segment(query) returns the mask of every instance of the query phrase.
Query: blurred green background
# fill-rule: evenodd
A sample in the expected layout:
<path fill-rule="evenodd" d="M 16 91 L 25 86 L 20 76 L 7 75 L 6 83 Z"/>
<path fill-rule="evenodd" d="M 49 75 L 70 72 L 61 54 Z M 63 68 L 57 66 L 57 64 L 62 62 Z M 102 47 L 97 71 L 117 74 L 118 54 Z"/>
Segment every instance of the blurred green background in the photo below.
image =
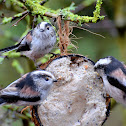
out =
<path fill-rule="evenodd" d="M 86 56 L 95 62 L 99 59 L 109 55 L 112 56 L 116 57 L 117 59 L 126 63 L 126 0 L 103 0 L 103 2 L 101 10 L 101 15 L 105 15 L 105 19 L 96 23 L 91 23 L 85 24 L 84 23 L 82 27 L 87 30 L 81 30 L 83 29 L 73 28 L 73 33 L 77 38 L 71 36 L 71 40 L 73 44 L 74 44 L 78 47 L 77 49 L 73 49 L 73 53 L 77 53 Z M 13 45 L 21 38 L 22 34 L 26 31 L 27 25 L 27 23 L 30 18 L 26 17 L 26 18 L 20 21 L 17 26 L 10 27 L 16 21 L 4 25 L 0 25 L 0 49 Z M 89 1 L 93 4 L 86 4 L 90 2 L 87 0 L 50 0 L 43 6 L 49 7 L 52 9 L 56 9 L 63 8 L 69 6 L 73 2 L 75 2 L 75 5 L 79 7 L 76 10 L 77 14 L 81 15 L 85 15 L 92 16 L 95 8 L 95 0 L 91 0 Z M 13 62 L 15 58 L 6 58 L 0 65 L 0 87 L 3 87 L 2 88 L 6 86 L 21 76 L 17 71 L 12 65 Z M 105 126 L 126 126 L 126 108 L 119 104 L 114 104 L 114 107 L 112 108 L 110 116 L 104 125 Z M 0 1 L 0 15 L 4 14 L 5 18 L 6 17 L 14 16 L 13 15 L 23 11 L 22 9 L 17 6 L 15 6 L 11 5 L 10 0 L 2 0 L 5 2 Z M 16 58 L 20 65 L 21 69 L 23 69 L 23 74 L 32 70 L 29 66 L 29 62 L 32 62 L 27 59 L 28 58 L 22 57 Z M 11 126 L 16 126 L 16 125 L 20 126 L 24 125 L 22 121 L 23 120 L 19 120 L 15 123 L 11 123 L 14 121 L 5 124 Z M 105 38 L 99 36 L 91 33 L 87 31 L 88 30 L 90 30 L 92 32 L 97 33 L 104 36 Z M 77 26 L 76 24 L 72 23 L 69 25 L 73 26 Z M 0 126 L 5 125 L 3 121 Z M 0 123 L 3 118 L 1 116 L 0 118 Z M 0 22 L 3 21 L 1 17 Z M 9 113 L 13 113 L 12 111 Z M 11 119 L 14 120 L 14 118 Z M 29 124 L 32 125 L 34 124 Z"/>

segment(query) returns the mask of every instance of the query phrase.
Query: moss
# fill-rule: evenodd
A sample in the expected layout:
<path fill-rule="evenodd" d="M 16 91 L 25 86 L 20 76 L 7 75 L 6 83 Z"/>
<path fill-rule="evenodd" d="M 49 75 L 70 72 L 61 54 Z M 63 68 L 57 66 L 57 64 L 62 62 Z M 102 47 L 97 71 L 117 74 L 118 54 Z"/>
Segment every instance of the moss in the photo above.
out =
<path fill-rule="evenodd" d="M 35 0 L 31 1 L 32 0 L 26 0 L 25 5 L 31 12 L 33 15 L 40 14 L 38 15 L 43 15 L 47 12 L 55 13 L 54 12 L 54 11 L 50 9 L 40 5 L 39 3 L 41 2 Z"/>
<path fill-rule="evenodd" d="M 94 17 L 82 16 L 80 16 L 76 14 L 72 14 L 74 13 L 70 12 L 71 8 L 72 10 L 75 9 L 73 2 L 70 6 L 70 7 L 65 8 L 63 9 L 59 9 L 55 11 L 40 5 L 39 2 L 40 1 L 34 0 L 35 1 L 27 0 L 26 0 L 26 4 L 25 2 L 26 7 L 28 7 L 29 8 L 33 15 L 38 14 L 42 15 L 46 15 L 46 12 L 50 12 L 50 17 L 52 13 L 53 15 L 53 13 L 57 15 L 58 18 L 58 15 L 62 15 L 62 19 L 67 20 L 74 21 L 72 22 L 84 23 L 93 22 L 93 23 L 97 22 L 98 19 L 103 19 L 104 17 L 103 15 L 101 18 L 100 14 L 100 10 L 102 2 L 102 0 L 97 0 L 96 9 L 93 13 L 94 15 Z"/>
<path fill-rule="evenodd" d="M 12 17 L 6 18 L 8 17 L 4 17 L 1 24 L 5 24 L 12 21 Z"/>
<path fill-rule="evenodd" d="M 93 12 L 94 16 L 93 22 L 97 22 L 98 19 L 104 19 L 103 18 L 103 15 L 102 17 L 102 18 L 101 18 L 100 13 L 101 8 L 102 0 L 97 0 L 97 3 L 95 8 L 97 9 Z"/>
<path fill-rule="evenodd" d="M 93 13 L 94 16 L 93 17 L 85 16 L 80 16 L 76 14 L 74 14 L 69 10 L 74 10 L 75 8 L 74 3 L 73 2 L 70 6 L 63 9 L 53 10 L 40 5 L 41 0 L 36 0 L 30 1 L 32 0 L 26 0 L 26 2 L 24 4 L 15 0 L 10 0 L 14 3 L 12 4 L 16 3 L 18 6 L 23 7 L 25 6 L 30 11 L 33 16 L 37 14 L 38 15 L 44 16 L 57 18 L 60 15 L 62 15 L 62 20 L 67 20 L 71 21 L 76 22 L 81 25 L 83 23 L 90 23 L 88 22 L 96 23 L 99 19 L 102 20 L 104 19 L 104 16 L 100 16 L 100 12 L 102 1 L 103 0 L 97 0 L 96 7 L 94 8 L 96 8 L 94 12 Z M 12 17 L 7 18 L 5 17 L 2 22 L 4 24 L 9 22 L 12 21 Z M 18 17 L 21 17 L 22 15 L 22 13 L 20 13 L 14 16 Z"/>
<path fill-rule="evenodd" d="M 12 17 L 6 18 L 8 17 L 4 17 L 2 21 L 2 24 L 5 24 L 10 22 L 14 19 L 13 18 L 17 17 L 21 17 L 22 15 L 22 13 L 19 13 L 17 14 Z"/>

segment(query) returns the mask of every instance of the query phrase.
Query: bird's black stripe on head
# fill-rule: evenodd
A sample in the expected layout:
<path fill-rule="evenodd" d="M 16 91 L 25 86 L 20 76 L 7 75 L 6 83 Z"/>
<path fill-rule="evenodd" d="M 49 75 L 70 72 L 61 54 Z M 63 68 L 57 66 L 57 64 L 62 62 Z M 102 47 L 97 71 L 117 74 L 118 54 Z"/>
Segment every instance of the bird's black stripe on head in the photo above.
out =
<path fill-rule="evenodd" d="M 20 82 L 16 84 L 16 87 L 20 89 L 21 89 L 25 86 L 28 86 L 35 90 L 36 87 L 33 80 L 31 76 L 31 73 L 27 74 L 26 78 L 24 78 L 20 81 L 18 81 Z"/>
<path fill-rule="evenodd" d="M 1 98 L 6 102 L 9 103 L 15 103 L 19 101 L 33 102 L 36 102 L 40 100 L 40 97 L 39 96 L 35 97 L 28 97 L 28 98 L 16 96 L 10 96 L 4 95 L 0 97 Z"/>
<path fill-rule="evenodd" d="M 112 62 L 108 65 L 106 65 L 104 71 L 105 69 L 105 74 L 109 74 L 113 71 L 119 68 L 123 71 L 126 76 L 126 70 L 121 62 L 119 61 L 115 58 L 111 56 L 111 58 Z"/>
<path fill-rule="evenodd" d="M 37 78 L 44 78 L 49 77 L 51 76 L 39 74 L 35 76 L 39 77 Z"/>
<path fill-rule="evenodd" d="M 45 27 L 50 26 L 52 25 L 50 23 L 46 23 L 45 26 Z"/>
<path fill-rule="evenodd" d="M 107 76 L 107 78 L 110 84 L 115 87 L 121 90 L 126 93 L 126 86 L 125 86 L 122 84 L 116 79 L 110 76 Z"/>

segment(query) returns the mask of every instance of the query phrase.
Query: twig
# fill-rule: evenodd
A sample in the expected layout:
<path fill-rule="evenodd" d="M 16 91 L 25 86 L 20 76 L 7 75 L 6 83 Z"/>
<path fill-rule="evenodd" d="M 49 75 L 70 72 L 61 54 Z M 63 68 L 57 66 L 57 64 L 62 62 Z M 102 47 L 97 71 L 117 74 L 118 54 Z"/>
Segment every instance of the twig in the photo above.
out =
<path fill-rule="evenodd" d="M 37 21 L 38 15 L 35 15 L 33 19 L 32 28 L 32 29 L 35 28 L 35 27 L 37 23 Z"/>
<path fill-rule="evenodd" d="M 67 54 L 67 47 L 69 44 L 70 39 L 69 38 L 69 21 L 64 21 L 64 53 Z"/>
<path fill-rule="evenodd" d="M 28 13 L 30 11 L 27 10 L 23 12 L 22 11 L 22 16 L 21 17 Z M 14 16 L 13 15 L 11 22 L 17 19 L 18 18 L 20 17 Z"/>
<path fill-rule="evenodd" d="M 85 28 L 74 26 L 72 26 L 83 30 L 84 30 L 92 34 L 99 36 L 103 38 L 105 38 L 103 35 L 93 32 Z"/>
<path fill-rule="evenodd" d="M 19 13 L 13 16 L 14 17 L 8 17 L 10 18 L 5 17 L 3 18 L 2 23 L 0 23 L 1 24 L 6 24 L 6 23 L 14 21 L 14 20 L 23 16 L 28 13 L 29 13 L 28 9 L 27 11 L 25 11 L 21 13 Z"/>
<path fill-rule="evenodd" d="M 61 52 L 61 56 L 62 55 L 66 54 L 65 55 L 67 54 L 67 48 L 69 44 L 70 46 L 70 41 L 69 36 L 71 33 L 69 27 L 69 21 L 66 21 L 65 19 L 64 23 L 64 27 L 62 28 L 61 20 L 61 16 L 59 16 L 57 20 L 57 23 L 59 28 L 58 32 L 59 36 L 59 47 Z"/>
<path fill-rule="evenodd" d="M 58 32 L 59 36 L 59 46 L 61 54 L 62 55 L 64 51 L 63 41 L 62 34 L 62 30 L 61 21 L 61 17 L 60 15 L 57 19 L 57 23 L 59 28 Z"/>
<path fill-rule="evenodd" d="M 16 22 L 10 27 L 17 25 L 18 21 L 19 22 L 29 14 L 28 12 Z"/>

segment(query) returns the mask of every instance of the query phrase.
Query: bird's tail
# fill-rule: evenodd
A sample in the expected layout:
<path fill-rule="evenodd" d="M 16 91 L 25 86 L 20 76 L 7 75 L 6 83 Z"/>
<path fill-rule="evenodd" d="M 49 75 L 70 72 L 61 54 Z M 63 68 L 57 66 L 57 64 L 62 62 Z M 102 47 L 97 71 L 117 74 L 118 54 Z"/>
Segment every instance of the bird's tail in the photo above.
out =
<path fill-rule="evenodd" d="M 4 104 L 6 101 L 2 98 L 0 96 L 0 105 Z"/>
<path fill-rule="evenodd" d="M 0 49 L 0 53 L 8 52 L 9 51 L 17 49 L 17 47 L 18 47 L 20 43 L 17 44 L 13 46 L 2 49 Z"/>

